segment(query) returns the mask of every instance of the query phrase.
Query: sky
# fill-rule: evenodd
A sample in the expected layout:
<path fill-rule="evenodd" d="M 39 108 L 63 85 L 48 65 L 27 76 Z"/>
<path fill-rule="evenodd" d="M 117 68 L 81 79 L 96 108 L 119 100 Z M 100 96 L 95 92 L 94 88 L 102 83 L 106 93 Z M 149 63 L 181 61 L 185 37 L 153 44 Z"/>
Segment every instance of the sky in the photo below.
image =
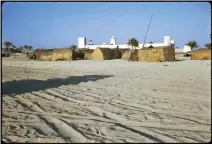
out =
<path fill-rule="evenodd" d="M 78 45 L 78 37 L 86 37 L 87 41 L 91 39 L 94 44 L 109 43 L 112 36 L 116 37 L 117 44 L 125 44 L 129 39 L 133 37 L 137 39 L 139 43 L 143 43 L 144 39 L 151 16 L 153 13 L 153 17 L 147 37 L 147 42 L 152 41 L 155 43 L 163 43 L 164 39 L 164 36 L 171 36 L 175 43 L 176 47 L 183 48 L 186 42 L 193 40 L 197 41 L 200 47 L 204 47 L 205 43 L 210 42 L 211 26 L 211 8 L 210 3 L 206 2 L 7 2 L 2 5 L 2 41 L 10 41 L 18 47 L 22 45 L 30 45 L 36 48 L 44 47 L 47 48 L 61 48 L 65 46 Z"/>

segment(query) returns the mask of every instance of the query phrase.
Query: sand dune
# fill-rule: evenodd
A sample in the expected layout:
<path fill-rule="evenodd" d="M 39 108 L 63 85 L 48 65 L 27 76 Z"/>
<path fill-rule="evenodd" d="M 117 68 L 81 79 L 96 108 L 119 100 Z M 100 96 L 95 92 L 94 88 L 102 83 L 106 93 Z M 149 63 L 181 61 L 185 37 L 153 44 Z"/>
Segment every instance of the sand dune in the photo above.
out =
<path fill-rule="evenodd" d="M 3 102 L 2 117 L 2 137 L 4 142 L 40 142 L 44 143 L 55 142 L 128 142 L 210 142 L 211 136 L 211 61 L 194 61 L 186 59 L 181 61 L 158 63 L 130 62 L 122 60 L 94 61 L 89 60 L 45 62 L 46 61 L 29 61 L 24 58 L 14 58 L 3 58 L 2 65 Z"/>

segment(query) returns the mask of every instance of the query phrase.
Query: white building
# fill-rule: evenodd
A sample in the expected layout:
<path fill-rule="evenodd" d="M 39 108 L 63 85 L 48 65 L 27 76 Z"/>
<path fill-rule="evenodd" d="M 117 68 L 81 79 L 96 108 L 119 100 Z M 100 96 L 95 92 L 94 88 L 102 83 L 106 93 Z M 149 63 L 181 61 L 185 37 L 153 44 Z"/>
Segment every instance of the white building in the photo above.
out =
<path fill-rule="evenodd" d="M 84 37 L 78 37 L 78 48 L 84 48 L 86 44 L 86 38 Z"/>
<path fill-rule="evenodd" d="M 185 44 L 184 48 L 181 48 L 175 49 L 176 54 L 177 53 L 185 53 L 191 51 L 191 47 L 186 45 Z"/>
<path fill-rule="evenodd" d="M 112 45 L 116 45 L 116 40 L 114 36 L 112 36 L 112 38 L 110 40 L 110 44 Z"/>
<path fill-rule="evenodd" d="M 83 48 L 96 49 L 97 47 L 106 48 L 117 48 L 117 47 L 121 49 L 128 48 L 132 48 L 127 44 L 119 44 L 121 45 L 116 44 L 116 39 L 113 35 L 112 38 L 110 40 L 110 45 L 109 45 L 105 43 L 98 45 L 86 45 L 86 38 L 84 37 L 78 37 L 78 48 Z M 171 39 L 171 36 L 164 36 L 164 42 L 162 43 L 151 43 L 153 44 L 148 43 L 144 45 L 144 47 L 149 47 L 151 45 L 154 47 L 167 46 L 171 46 L 175 47 L 175 41 Z M 139 47 L 136 47 L 136 49 L 141 48 L 143 47 L 143 44 L 139 44 Z"/>
<path fill-rule="evenodd" d="M 186 45 L 187 46 L 184 46 L 183 50 L 184 52 L 188 52 L 191 51 L 191 47 Z"/>

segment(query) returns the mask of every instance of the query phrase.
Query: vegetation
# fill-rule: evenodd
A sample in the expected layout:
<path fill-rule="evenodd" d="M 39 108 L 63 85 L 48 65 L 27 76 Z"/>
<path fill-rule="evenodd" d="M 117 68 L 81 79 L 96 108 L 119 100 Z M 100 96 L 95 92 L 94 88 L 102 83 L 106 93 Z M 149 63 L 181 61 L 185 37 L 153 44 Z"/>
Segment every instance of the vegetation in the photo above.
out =
<path fill-rule="evenodd" d="M 151 41 L 148 43 L 153 44 L 153 42 Z"/>
<path fill-rule="evenodd" d="M 52 49 L 43 49 L 43 52 L 52 52 L 54 50 Z"/>
<path fill-rule="evenodd" d="M 15 48 L 17 49 L 12 49 L 12 52 L 15 53 L 21 53 L 23 52 L 19 49 L 21 48 Z"/>
<path fill-rule="evenodd" d="M 27 48 L 30 52 L 33 48 L 32 46 L 27 46 Z"/>
<path fill-rule="evenodd" d="M 193 51 L 193 49 L 199 47 L 196 41 L 188 41 L 190 42 L 186 43 L 186 45 L 191 47 L 191 51 Z"/>
<path fill-rule="evenodd" d="M 14 49 L 16 49 L 16 46 L 12 44 L 11 47 Z"/>
<path fill-rule="evenodd" d="M 24 45 L 23 48 L 26 49 L 29 47 L 26 45 Z"/>
<path fill-rule="evenodd" d="M 154 48 L 151 44 L 148 48 Z"/>
<path fill-rule="evenodd" d="M 16 53 L 21 53 L 25 50 L 31 51 L 33 48 L 32 46 L 24 45 L 25 46 L 16 47 L 12 42 L 8 41 L 4 41 L 3 46 L 4 44 L 4 49 L 2 46 L 2 51 L 3 51 L 2 55 L 7 57 L 10 56 L 10 53 L 15 56 Z"/>
<path fill-rule="evenodd" d="M 186 57 L 191 57 L 191 54 L 187 53 L 182 56 Z"/>
<path fill-rule="evenodd" d="M 24 44 L 23 49 L 31 51 L 33 48 L 32 46 L 25 45 Z"/>
<path fill-rule="evenodd" d="M 10 46 L 14 45 L 13 44 L 12 42 L 6 41 L 5 40 L 4 44 L 6 51 L 8 51 Z"/>
<path fill-rule="evenodd" d="M 76 49 L 78 47 L 75 45 L 71 45 L 72 50 L 73 49 Z"/>
<path fill-rule="evenodd" d="M 12 53 L 15 53 L 16 47 L 16 46 L 12 44 L 10 49 Z"/>
<path fill-rule="evenodd" d="M 25 46 L 20 46 L 19 48 L 15 46 L 12 42 L 8 41 L 6 41 L 2 44 L 4 44 L 4 48 L 2 48 L 2 50 L 11 51 L 13 53 L 23 53 L 21 52 L 25 49 L 30 51 L 34 48 L 32 46 L 24 45 Z"/>
<path fill-rule="evenodd" d="M 206 43 L 205 46 L 206 48 L 211 49 L 211 43 Z"/>
<path fill-rule="evenodd" d="M 21 46 L 18 48 L 22 51 L 23 50 L 23 46 Z"/>
<path fill-rule="evenodd" d="M 132 47 L 132 50 L 134 47 L 138 47 L 139 45 L 139 43 L 137 39 L 136 38 L 133 38 L 129 39 L 129 40 L 127 44 Z"/>

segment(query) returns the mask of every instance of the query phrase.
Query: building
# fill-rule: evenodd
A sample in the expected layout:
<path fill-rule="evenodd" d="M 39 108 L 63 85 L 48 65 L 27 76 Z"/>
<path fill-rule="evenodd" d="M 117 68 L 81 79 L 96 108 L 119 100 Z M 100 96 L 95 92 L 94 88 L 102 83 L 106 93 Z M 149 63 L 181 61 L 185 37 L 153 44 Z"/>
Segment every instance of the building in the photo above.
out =
<path fill-rule="evenodd" d="M 86 44 L 86 38 L 84 37 L 78 37 L 78 48 L 85 48 Z"/>
<path fill-rule="evenodd" d="M 186 45 L 185 45 L 183 49 L 183 52 L 187 52 L 191 51 L 191 47 Z"/>
<path fill-rule="evenodd" d="M 184 48 L 175 48 L 175 53 L 185 53 L 191 51 L 191 47 L 186 45 L 185 44 Z"/>
<path fill-rule="evenodd" d="M 112 38 L 110 40 L 110 44 L 105 43 L 98 45 L 93 44 L 91 45 L 87 45 L 86 42 L 86 38 L 84 37 L 78 37 L 78 48 L 82 48 L 95 49 L 98 47 L 105 48 L 117 48 L 117 47 L 121 49 L 132 48 L 127 44 L 118 44 L 116 43 L 116 39 L 113 35 Z M 144 47 L 149 47 L 151 44 L 153 47 L 168 46 L 173 46 L 175 49 L 175 41 L 171 39 L 171 36 L 164 36 L 164 42 L 162 43 L 151 43 L 153 44 L 148 43 L 144 45 Z M 143 45 L 143 44 L 139 44 L 139 47 L 135 48 L 138 49 L 143 47 Z"/>

